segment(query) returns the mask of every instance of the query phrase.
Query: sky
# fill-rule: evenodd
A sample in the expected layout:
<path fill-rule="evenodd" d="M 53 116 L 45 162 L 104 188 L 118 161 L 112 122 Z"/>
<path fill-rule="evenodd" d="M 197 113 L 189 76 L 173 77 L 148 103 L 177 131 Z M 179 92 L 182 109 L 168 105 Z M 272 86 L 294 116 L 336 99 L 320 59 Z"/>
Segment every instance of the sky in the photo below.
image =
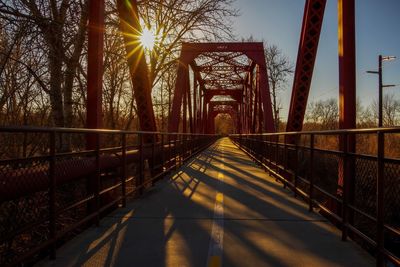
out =
<path fill-rule="evenodd" d="M 378 70 L 378 55 L 397 56 L 397 60 L 383 63 L 383 84 L 400 84 L 400 0 L 356 0 L 356 14 L 357 96 L 364 105 L 368 105 L 378 98 L 378 76 L 373 74 L 367 74 L 366 70 Z M 236 0 L 234 7 L 240 11 L 240 16 L 234 19 L 234 28 L 239 39 L 253 36 L 255 40 L 263 40 L 268 43 L 277 45 L 282 51 L 294 63 L 296 62 L 305 0 Z M 338 99 L 339 78 L 338 77 L 337 0 L 327 0 L 324 18 L 318 51 L 308 103 L 322 99 L 334 98 Z M 281 94 L 282 110 L 282 119 L 286 121 L 288 108 L 290 101 L 292 86 L 292 78 L 290 78 L 286 90 Z M 393 94 L 400 99 L 400 86 L 390 88 L 385 88 L 384 92 Z"/>

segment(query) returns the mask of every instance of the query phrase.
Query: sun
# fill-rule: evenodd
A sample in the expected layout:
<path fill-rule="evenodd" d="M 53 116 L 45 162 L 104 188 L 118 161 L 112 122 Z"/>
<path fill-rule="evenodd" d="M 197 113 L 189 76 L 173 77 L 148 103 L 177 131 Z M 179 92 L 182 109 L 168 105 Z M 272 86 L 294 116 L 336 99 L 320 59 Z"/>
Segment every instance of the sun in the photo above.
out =
<path fill-rule="evenodd" d="M 144 27 L 140 36 L 140 42 L 143 47 L 148 50 L 152 50 L 157 40 L 156 34 L 150 29 L 149 29 L 146 27 Z"/>

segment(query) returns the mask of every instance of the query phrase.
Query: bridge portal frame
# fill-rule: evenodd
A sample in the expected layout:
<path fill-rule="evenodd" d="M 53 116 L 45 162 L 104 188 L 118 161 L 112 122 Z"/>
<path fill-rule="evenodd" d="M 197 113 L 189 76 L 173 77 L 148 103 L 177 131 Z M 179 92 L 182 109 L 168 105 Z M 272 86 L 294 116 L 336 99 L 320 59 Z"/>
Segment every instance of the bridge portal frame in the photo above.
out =
<path fill-rule="evenodd" d="M 239 118 L 241 127 L 238 131 L 246 133 L 254 130 L 256 123 L 258 131 L 275 132 L 272 113 L 272 108 L 268 80 L 268 76 L 265 59 L 263 43 L 259 42 L 234 42 L 230 43 L 183 43 L 179 60 L 178 65 L 177 79 L 169 122 L 168 132 L 178 132 L 181 120 L 182 118 L 182 131 L 211 133 L 212 129 L 208 129 L 208 120 L 211 116 L 211 111 L 209 105 L 212 102 L 210 96 L 218 95 L 231 96 L 234 100 L 239 100 L 240 106 L 239 110 L 240 114 Z M 242 85 L 242 95 L 238 94 L 237 89 L 217 88 L 218 92 L 206 89 L 205 85 L 206 83 L 202 78 L 199 72 L 207 70 L 213 71 L 212 67 L 205 68 L 196 65 L 195 59 L 203 53 L 226 53 L 228 52 L 241 53 L 249 58 L 252 63 L 250 67 L 237 66 L 237 69 L 248 72 L 246 78 L 240 83 L 235 80 L 235 85 Z M 195 82 L 199 85 L 200 89 L 198 93 L 190 94 L 190 81 L 189 66 L 192 68 Z M 201 103 L 201 105 L 197 105 L 193 112 L 191 103 Z M 256 84 L 249 82 L 254 78 L 256 79 Z M 253 77 L 253 71 L 256 67 L 256 76 Z M 187 129 L 187 121 L 189 121 L 190 129 Z"/>

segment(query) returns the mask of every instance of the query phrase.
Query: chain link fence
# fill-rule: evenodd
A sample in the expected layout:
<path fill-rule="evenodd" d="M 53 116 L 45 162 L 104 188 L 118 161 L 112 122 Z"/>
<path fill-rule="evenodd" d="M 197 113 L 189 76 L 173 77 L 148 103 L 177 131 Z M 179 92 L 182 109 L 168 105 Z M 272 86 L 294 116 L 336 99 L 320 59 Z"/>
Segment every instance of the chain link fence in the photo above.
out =
<path fill-rule="evenodd" d="M 231 139 L 238 145 L 258 161 L 274 176 L 308 202 L 310 207 L 327 217 L 343 231 L 343 240 L 349 236 L 374 255 L 384 255 L 385 261 L 400 265 L 400 132 L 400 128 L 389 129 L 377 129 L 341 131 L 306 132 L 266 134 L 232 135 Z"/>
<path fill-rule="evenodd" d="M 184 161 L 211 144 L 218 138 L 214 135 L 190 134 L 174 134 L 104 130 L 46 128 L 36 128 L 22 127 L 18 128 L 0 127 L 0 266 L 23 264 L 30 265 L 46 255 L 55 256 L 56 248 L 92 224 L 97 224 L 101 218 L 114 209 L 124 206 L 127 200 L 138 196 L 150 187 L 166 173 L 179 167 Z M 88 146 L 90 140 L 92 145 Z"/>

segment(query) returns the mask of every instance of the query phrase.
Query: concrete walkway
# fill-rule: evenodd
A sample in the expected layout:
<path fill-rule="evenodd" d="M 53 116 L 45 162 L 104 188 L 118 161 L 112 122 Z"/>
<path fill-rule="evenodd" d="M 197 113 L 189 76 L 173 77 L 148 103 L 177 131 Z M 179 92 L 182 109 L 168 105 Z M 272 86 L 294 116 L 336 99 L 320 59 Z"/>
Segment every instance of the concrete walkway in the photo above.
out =
<path fill-rule="evenodd" d="M 89 229 L 58 250 L 56 261 L 41 262 L 40 266 L 194 266 L 339 266 L 374 266 L 374 259 L 351 241 L 345 242 L 340 241 L 340 232 L 321 216 L 308 212 L 306 205 L 301 201 L 296 199 L 278 183 L 257 166 L 228 139 L 224 138 L 189 162 L 170 178 L 162 181 L 140 199 L 128 204 L 126 208 L 117 210 L 101 221 L 101 227 Z"/>

